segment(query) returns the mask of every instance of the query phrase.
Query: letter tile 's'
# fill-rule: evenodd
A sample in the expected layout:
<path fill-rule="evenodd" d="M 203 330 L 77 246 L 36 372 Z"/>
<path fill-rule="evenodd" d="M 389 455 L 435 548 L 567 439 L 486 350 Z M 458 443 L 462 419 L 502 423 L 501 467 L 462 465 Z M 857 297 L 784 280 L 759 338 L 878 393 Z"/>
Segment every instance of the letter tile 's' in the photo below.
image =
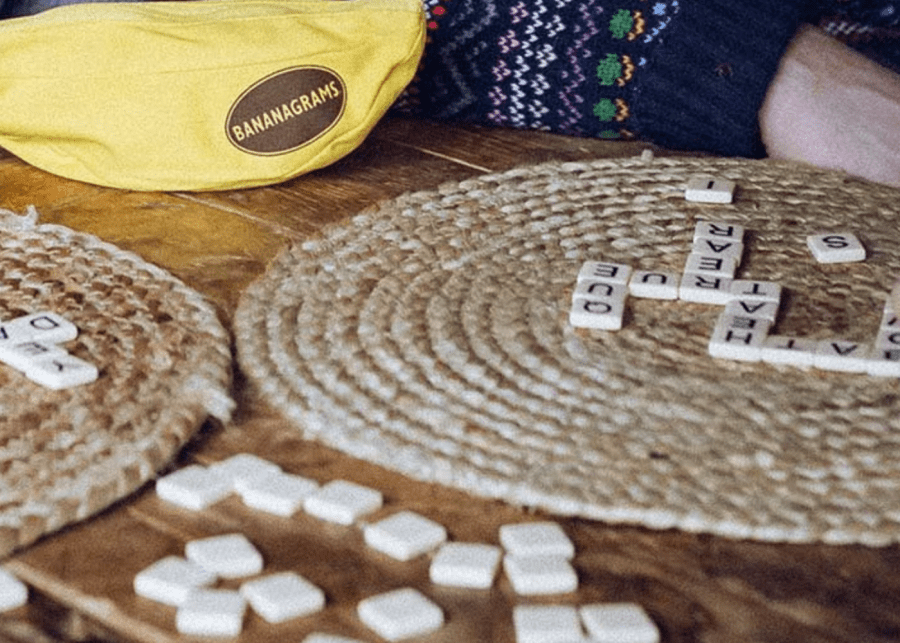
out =
<path fill-rule="evenodd" d="M 830 233 L 811 235 L 807 237 L 807 245 L 816 260 L 820 263 L 839 263 L 864 261 L 866 257 L 866 250 L 858 238 L 853 233 L 845 232 Z"/>

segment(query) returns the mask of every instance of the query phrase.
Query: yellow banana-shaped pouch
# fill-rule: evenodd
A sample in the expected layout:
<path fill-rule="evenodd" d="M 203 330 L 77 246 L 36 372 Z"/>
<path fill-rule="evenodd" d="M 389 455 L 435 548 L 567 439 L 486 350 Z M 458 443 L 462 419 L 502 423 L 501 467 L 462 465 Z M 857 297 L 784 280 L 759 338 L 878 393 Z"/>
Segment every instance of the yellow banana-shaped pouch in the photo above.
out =
<path fill-rule="evenodd" d="M 209 190 L 248 187 L 280 182 L 336 161 L 359 145 L 413 77 L 424 48 L 425 30 L 422 0 L 207 0 L 199 2 L 101 3 L 64 6 L 37 15 L 0 22 L 0 145 L 34 166 L 65 177 L 101 185 L 140 190 Z"/>

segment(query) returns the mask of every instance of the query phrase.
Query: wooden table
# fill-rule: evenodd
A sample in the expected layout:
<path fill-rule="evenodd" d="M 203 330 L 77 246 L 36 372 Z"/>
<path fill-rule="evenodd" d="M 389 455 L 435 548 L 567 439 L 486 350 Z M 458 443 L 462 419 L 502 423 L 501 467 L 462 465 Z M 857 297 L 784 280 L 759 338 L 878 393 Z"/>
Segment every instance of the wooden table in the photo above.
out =
<path fill-rule="evenodd" d="M 328 168 L 275 187 L 218 193 L 139 193 L 100 188 L 53 177 L 6 155 L 0 161 L 0 206 L 19 212 L 34 203 L 43 220 L 97 235 L 169 270 L 212 300 L 228 325 L 241 292 L 287 244 L 308 238 L 327 223 L 340 221 L 380 199 L 525 163 L 639 154 L 644 146 L 394 119 L 385 120 L 357 152 Z M 502 576 L 491 591 L 452 591 L 429 584 L 427 559 L 398 564 L 364 547 L 359 529 L 330 526 L 303 515 L 284 520 L 250 510 L 233 498 L 195 515 L 161 503 L 150 485 L 97 517 L 39 542 L 4 563 L 32 587 L 31 604 L 0 617 L 0 637 L 12 641 L 106 640 L 161 643 L 182 640 L 174 629 L 174 610 L 137 597 L 131 588 L 135 572 L 167 554 L 180 554 L 188 539 L 241 530 L 261 549 L 269 569 L 295 569 L 323 588 L 329 600 L 324 613 L 275 627 L 250 614 L 241 641 L 299 643 L 308 632 L 327 630 L 370 641 L 380 640 L 357 621 L 354 608 L 361 598 L 406 584 L 420 589 L 444 608 L 448 623 L 430 642 L 514 642 L 510 609 L 520 601 Z M 610 526 L 583 520 L 560 521 L 576 544 L 579 593 L 542 601 L 578 604 L 599 601 L 638 601 L 660 627 L 664 641 L 745 642 L 900 642 L 900 548 L 774 545 L 679 533 Z M 380 489 L 392 510 L 413 509 L 446 525 L 454 539 L 496 543 L 500 524 L 534 518 L 526 511 L 411 480 L 299 438 L 286 421 L 243 385 L 238 373 L 235 393 L 240 408 L 227 427 L 209 422 L 182 455 L 179 463 L 212 462 L 239 452 L 252 452 L 274 461 L 288 471 L 324 481 L 341 477 Z"/>

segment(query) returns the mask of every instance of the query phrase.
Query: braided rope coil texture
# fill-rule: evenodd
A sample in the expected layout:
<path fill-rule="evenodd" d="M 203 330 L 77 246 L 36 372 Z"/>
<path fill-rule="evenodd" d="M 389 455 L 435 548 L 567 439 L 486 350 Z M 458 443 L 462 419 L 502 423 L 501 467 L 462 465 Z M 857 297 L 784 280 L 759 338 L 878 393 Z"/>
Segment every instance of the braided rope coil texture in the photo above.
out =
<path fill-rule="evenodd" d="M 543 164 L 442 186 L 438 190 L 404 195 L 286 251 L 244 295 L 234 321 L 240 364 L 252 383 L 308 437 L 416 478 L 563 515 L 769 541 L 887 544 L 900 540 L 900 388 L 894 379 L 718 360 L 707 355 L 707 341 L 721 308 L 699 304 L 629 299 L 625 328 L 616 332 L 574 330 L 567 321 L 570 296 L 580 263 L 592 259 L 628 263 L 637 269 L 682 271 L 697 220 L 727 220 L 747 227 L 747 250 L 738 278 L 779 281 L 788 295 L 774 332 L 820 339 L 872 340 L 900 265 L 898 192 L 828 172 L 776 162 L 729 159 L 650 159 Z M 869 259 L 862 264 L 818 265 L 804 246 L 808 233 L 852 230 L 867 244 Z M 735 181 L 740 187 L 733 205 L 685 203 L 682 191 L 690 176 L 706 172 Z"/>
<path fill-rule="evenodd" d="M 202 297 L 164 270 L 101 240 L 57 225 L 37 225 L 37 212 L 32 209 L 27 217 L 0 211 L 0 319 L 5 320 L 48 309 L 67 318 L 79 328 L 79 338 L 63 345 L 71 353 L 98 366 L 100 376 L 96 383 L 55 391 L 34 384 L 14 369 L 0 364 L 0 553 L 5 555 L 49 533 L 98 512 L 137 489 L 164 467 L 210 415 L 225 420 L 232 412 L 230 339 L 212 308 Z"/>

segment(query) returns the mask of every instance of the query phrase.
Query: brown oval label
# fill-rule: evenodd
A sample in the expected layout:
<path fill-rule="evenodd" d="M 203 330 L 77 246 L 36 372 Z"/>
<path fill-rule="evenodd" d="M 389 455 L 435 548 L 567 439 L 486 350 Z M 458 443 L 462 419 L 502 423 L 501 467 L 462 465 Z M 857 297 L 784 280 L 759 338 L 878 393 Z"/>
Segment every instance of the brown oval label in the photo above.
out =
<path fill-rule="evenodd" d="M 345 108 L 346 94 L 344 82 L 336 73 L 326 68 L 309 66 L 285 69 L 262 79 L 243 92 L 230 109 L 226 125 L 227 135 L 232 144 L 245 152 L 262 155 L 274 155 L 288 153 L 312 142 L 332 128 L 339 120 Z"/>

